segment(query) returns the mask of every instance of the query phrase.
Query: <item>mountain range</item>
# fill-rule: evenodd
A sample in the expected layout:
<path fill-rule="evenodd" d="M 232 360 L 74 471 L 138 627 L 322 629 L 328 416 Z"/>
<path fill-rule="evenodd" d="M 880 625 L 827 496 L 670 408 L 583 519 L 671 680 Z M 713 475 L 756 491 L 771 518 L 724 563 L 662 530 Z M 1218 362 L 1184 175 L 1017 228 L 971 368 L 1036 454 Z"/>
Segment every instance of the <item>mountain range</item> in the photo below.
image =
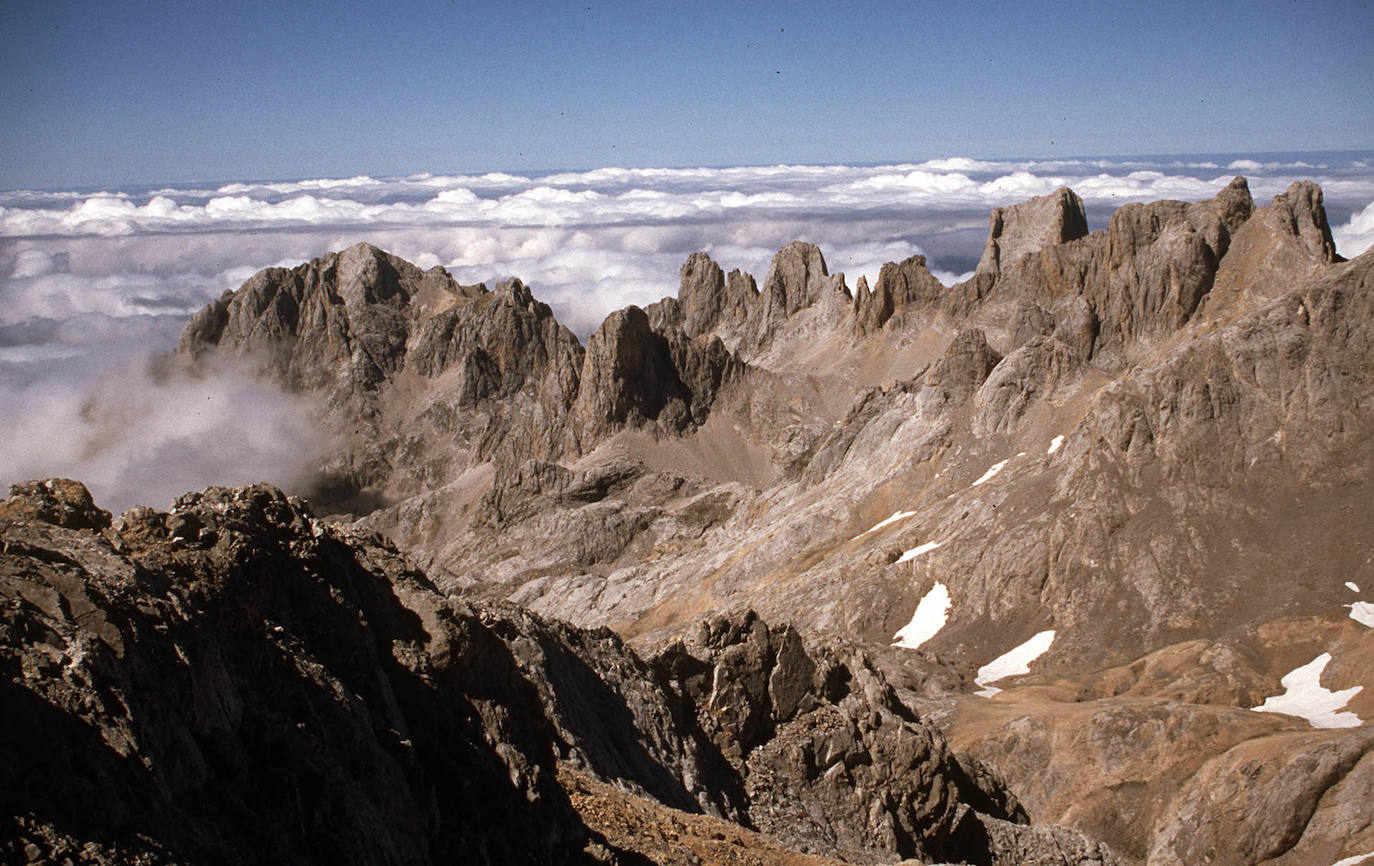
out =
<path fill-rule="evenodd" d="M 945 287 L 916 255 L 850 287 L 810 242 L 785 245 L 761 280 L 696 253 L 682 265 L 678 297 L 614 312 L 582 343 L 520 280 L 469 286 L 363 243 L 292 268 L 268 268 L 197 313 L 157 372 L 166 379 L 248 370 L 316 408 L 330 455 L 300 501 L 268 486 L 189 493 L 164 512 L 139 507 L 114 520 L 74 481 L 17 484 L 0 510 L 8 790 L 19 862 L 70 857 L 97 862 L 850 862 L 1334 864 L 1374 852 L 1374 590 L 1374 254 L 1337 257 L 1317 185 L 1301 182 L 1259 207 L 1239 176 L 1208 201 L 1126 204 L 1097 232 L 1069 188 L 992 211 L 985 250 L 971 279 Z"/>

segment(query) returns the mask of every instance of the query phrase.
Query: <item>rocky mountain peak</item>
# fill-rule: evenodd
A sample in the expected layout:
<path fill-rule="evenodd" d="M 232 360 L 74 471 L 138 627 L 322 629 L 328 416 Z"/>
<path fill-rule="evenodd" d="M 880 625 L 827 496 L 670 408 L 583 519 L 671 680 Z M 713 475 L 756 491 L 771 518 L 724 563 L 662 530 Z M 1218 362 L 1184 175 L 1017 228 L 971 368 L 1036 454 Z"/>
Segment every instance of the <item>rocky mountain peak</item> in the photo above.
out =
<path fill-rule="evenodd" d="M 1285 192 L 1275 197 L 1270 207 L 1271 216 L 1292 235 L 1297 237 L 1310 258 L 1329 264 L 1337 260 L 1334 243 L 1323 204 L 1323 195 L 1320 185 L 1310 181 L 1296 181 Z"/>
<path fill-rule="evenodd" d="M 705 252 L 698 252 L 691 255 L 681 267 L 680 276 L 680 286 L 677 299 L 683 316 L 682 328 L 689 337 L 710 331 L 721 317 L 726 305 L 725 276 L 721 268 Z"/>
<path fill-rule="evenodd" d="M 929 272 L 925 256 L 916 255 L 897 263 L 884 263 L 871 292 L 864 281 L 862 290 L 856 291 L 854 305 L 856 330 L 861 336 L 875 333 L 894 317 L 910 307 L 923 307 L 930 308 L 947 300 L 948 290 Z"/>
<path fill-rule="evenodd" d="M 829 283 L 829 273 L 821 250 L 812 243 L 793 241 L 781 248 L 772 258 L 761 289 L 765 319 L 785 318 L 819 301 L 823 290 Z"/>
<path fill-rule="evenodd" d="M 670 430 L 680 429 L 689 418 L 685 411 L 691 395 L 678 376 L 665 338 L 653 330 L 645 312 L 636 305 L 610 313 L 588 340 L 581 376 L 578 397 L 573 410 L 581 428 L 599 436 L 619 426 L 638 426 L 658 420 L 665 407 L 676 405 L 664 422 Z"/>
<path fill-rule="evenodd" d="M 1256 303 L 1278 296 L 1284 285 L 1308 277 L 1338 260 L 1322 200 L 1322 190 L 1312 182 L 1298 181 L 1274 198 L 1268 207 L 1255 209 L 1249 219 L 1231 232 L 1231 243 L 1218 268 L 1215 293 L 1219 301 L 1209 313 L 1214 317 L 1223 317 L 1231 311 L 1249 309 Z"/>
<path fill-rule="evenodd" d="M 831 278 L 821 251 L 813 244 L 794 240 L 775 254 L 761 286 L 753 340 L 755 347 L 766 347 L 785 321 L 800 311 L 815 306 L 829 295 L 840 291 L 848 298 L 848 290 Z"/>
<path fill-rule="evenodd" d="M 1008 207 L 995 208 L 990 214 L 988 240 L 976 270 L 978 276 L 994 278 L 1023 256 L 1048 245 L 1065 243 L 1088 235 L 1086 214 L 1081 198 L 1066 186 L 1049 193 Z"/>

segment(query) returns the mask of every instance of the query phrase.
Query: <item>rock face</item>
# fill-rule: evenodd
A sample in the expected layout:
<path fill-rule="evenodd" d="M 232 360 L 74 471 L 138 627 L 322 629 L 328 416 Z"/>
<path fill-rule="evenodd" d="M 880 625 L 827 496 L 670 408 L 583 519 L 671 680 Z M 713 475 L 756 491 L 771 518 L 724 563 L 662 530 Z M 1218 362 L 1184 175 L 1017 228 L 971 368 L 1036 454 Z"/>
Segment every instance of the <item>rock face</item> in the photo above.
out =
<path fill-rule="evenodd" d="M 895 316 L 910 307 L 932 307 L 944 299 L 948 291 L 928 270 L 924 256 L 913 256 L 898 264 L 888 263 L 881 268 L 877 281 L 871 292 L 861 290 L 855 297 L 855 312 L 859 333 L 866 334 L 876 332 Z"/>
<path fill-rule="evenodd" d="M 269 487 L 188 494 L 167 514 L 136 508 L 111 529 L 74 529 L 7 515 L 3 524 L 4 783 L 12 859 L 33 845 L 41 857 L 99 862 L 261 861 L 418 862 L 456 858 L 492 863 L 571 856 L 584 845 L 575 816 L 548 771 L 551 747 L 533 696 L 490 684 L 515 667 L 508 654 L 472 611 L 447 603 L 391 549 L 361 544 L 312 522 L 304 506 Z M 30 501 L 22 488 L 10 503 Z"/>
<path fill-rule="evenodd" d="M 166 513 L 134 508 L 113 525 L 75 481 L 17 485 L 0 518 L 5 548 L 0 555 L 3 781 L 9 858 L 154 863 L 228 859 L 241 862 L 620 862 L 582 821 L 557 779 L 560 764 L 671 807 L 786 831 L 784 842 L 866 863 L 930 851 L 982 863 L 1011 863 L 1002 855 L 1029 831 L 1013 798 L 986 777 L 972 781 L 933 728 L 918 721 L 861 653 L 808 652 L 795 630 L 768 627 L 751 615 L 702 624 L 703 643 L 679 644 L 646 663 L 607 630 L 588 632 L 543 621 L 517 608 L 476 606 L 445 598 L 391 546 L 320 524 L 301 503 L 266 485 L 186 495 Z M 796 824 L 791 813 L 803 804 L 844 806 L 814 825 Z M 968 832 L 996 819 L 1003 835 Z"/>
<path fill-rule="evenodd" d="M 988 240 L 976 271 L 977 276 L 995 280 L 1001 273 L 1023 257 L 1046 246 L 1062 244 L 1086 236 L 1088 227 L 1082 200 L 1071 190 L 1062 187 L 1053 192 L 1010 207 L 995 208 L 990 215 Z"/>

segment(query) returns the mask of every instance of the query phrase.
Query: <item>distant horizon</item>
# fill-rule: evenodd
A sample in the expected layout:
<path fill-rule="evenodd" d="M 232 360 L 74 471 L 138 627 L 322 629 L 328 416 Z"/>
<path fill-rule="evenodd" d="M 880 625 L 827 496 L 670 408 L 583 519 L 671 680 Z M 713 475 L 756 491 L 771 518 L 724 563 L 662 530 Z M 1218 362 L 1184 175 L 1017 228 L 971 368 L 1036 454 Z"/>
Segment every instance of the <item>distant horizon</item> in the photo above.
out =
<path fill-rule="evenodd" d="M 836 167 L 872 168 L 923 164 L 944 160 L 967 159 L 991 162 L 1082 163 L 1101 160 L 1120 163 L 1137 161 L 1146 162 L 1190 158 L 1275 158 L 1317 156 L 1374 158 L 1374 147 L 1312 149 L 1193 151 L 1064 154 L 1051 156 L 957 153 L 901 159 L 808 161 L 775 161 L 699 164 L 685 163 L 672 165 L 611 163 L 601 165 L 563 166 L 518 169 L 498 167 L 464 169 L 450 168 L 429 168 L 397 173 L 364 171 L 255 177 L 213 177 L 165 178 L 142 181 L 113 181 L 55 186 L 0 186 L 0 194 L 26 192 L 61 193 L 102 191 L 107 188 L 135 190 L 146 193 L 162 187 L 240 184 L 274 184 L 316 180 L 345 180 L 365 177 L 383 181 L 428 176 L 438 177 L 453 176 L 481 177 L 486 175 L 505 174 L 532 179 L 554 174 L 579 173 L 616 169 L 639 170 L 673 170 L 790 167 Z M 1226 169 L 1230 166 L 1218 164 L 1218 169 Z"/>

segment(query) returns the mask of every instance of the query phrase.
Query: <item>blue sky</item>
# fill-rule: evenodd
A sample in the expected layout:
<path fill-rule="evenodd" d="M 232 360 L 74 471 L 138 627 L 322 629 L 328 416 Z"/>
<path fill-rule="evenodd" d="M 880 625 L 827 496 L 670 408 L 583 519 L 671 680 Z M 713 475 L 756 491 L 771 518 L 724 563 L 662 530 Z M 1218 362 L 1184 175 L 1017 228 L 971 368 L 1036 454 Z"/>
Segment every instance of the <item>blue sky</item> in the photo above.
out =
<path fill-rule="evenodd" d="M 1374 5 L 1370 2 L 1188 3 L 708 3 L 344 2 L 336 3 L 80 2 L 5 0 L 0 5 L 0 119 L 0 188 L 46 188 L 190 181 L 566 168 L 902 161 L 952 155 L 1029 156 L 1321 150 L 1374 147 Z"/>

